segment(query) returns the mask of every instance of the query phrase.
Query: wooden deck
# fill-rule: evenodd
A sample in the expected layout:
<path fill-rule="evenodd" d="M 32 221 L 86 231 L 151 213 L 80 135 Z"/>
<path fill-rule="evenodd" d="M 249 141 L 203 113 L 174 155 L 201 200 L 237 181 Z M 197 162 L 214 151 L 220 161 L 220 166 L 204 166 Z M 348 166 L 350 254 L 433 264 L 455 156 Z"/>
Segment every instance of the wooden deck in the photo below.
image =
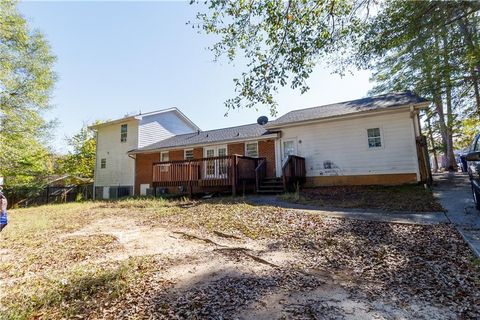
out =
<path fill-rule="evenodd" d="M 193 194 L 193 190 L 198 188 L 206 190 L 213 187 L 224 188 L 231 188 L 232 195 L 236 195 L 239 186 L 252 185 L 254 190 L 258 190 L 258 186 L 265 177 L 266 173 L 266 158 L 255 158 L 239 155 L 225 156 L 186 160 L 159 162 L 153 163 L 153 183 L 154 187 L 177 187 L 181 186 L 187 189 L 190 194 Z M 285 186 L 301 177 L 295 176 L 299 174 L 304 176 L 305 172 L 304 158 L 291 156 L 284 167 L 284 173 L 288 175 L 284 181 Z"/>

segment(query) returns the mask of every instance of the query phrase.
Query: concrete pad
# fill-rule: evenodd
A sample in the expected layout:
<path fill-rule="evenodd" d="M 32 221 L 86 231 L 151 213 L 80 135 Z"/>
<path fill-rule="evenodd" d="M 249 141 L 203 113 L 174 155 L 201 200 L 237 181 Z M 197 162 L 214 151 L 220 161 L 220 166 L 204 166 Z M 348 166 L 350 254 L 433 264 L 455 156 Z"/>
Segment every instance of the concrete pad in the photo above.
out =
<path fill-rule="evenodd" d="M 330 217 L 353 219 L 359 220 L 374 221 L 393 223 L 416 224 L 429 225 L 443 223 L 449 223 L 448 219 L 443 212 L 387 212 L 378 210 L 358 209 L 347 209 L 316 207 L 317 206 L 290 203 L 279 199 L 275 196 L 250 196 L 246 200 L 255 205 L 264 205 L 275 206 L 293 210 L 318 214 Z"/>
<path fill-rule="evenodd" d="M 443 207 L 447 210 L 446 215 L 450 221 L 454 224 L 457 229 L 476 255 L 480 258 L 480 211 L 476 210 L 474 204 L 468 175 L 464 173 L 445 173 L 434 175 L 434 194 L 439 200 Z"/>

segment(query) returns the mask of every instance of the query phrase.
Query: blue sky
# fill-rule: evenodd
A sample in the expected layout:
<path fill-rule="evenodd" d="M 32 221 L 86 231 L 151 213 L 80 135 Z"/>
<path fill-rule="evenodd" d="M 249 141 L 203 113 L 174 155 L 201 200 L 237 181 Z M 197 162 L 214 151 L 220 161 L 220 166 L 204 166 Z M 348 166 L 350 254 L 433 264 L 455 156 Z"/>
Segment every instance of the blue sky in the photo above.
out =
<path fill-rule="evenodd" d="M 186 2 L 21 2 L 18 7 L 32 28 L 39 29 L 45 35 L 58 59 L 55 68 L 59 78 L 53 93 L 53 109 L 46 114 L 47 119 L 58 119 L 52 146 L 58 152 L 66 152 L 65 137 L 70 136 L 79 130 L 84 123 L 90 123 L 97 119 L 104 120 L 117 118 L 140 111 L 145 112 L 176 106 L 204 130 L 255 122 L 259 115 L 268 115 L 269 109 L 231 111 L 228 117 L 224 117 L 226 110 L 222 102 L 234 95 L 232 79 L 243 71 L 241 63 L 233 64 L 213 62 L 213 54 L 206 49 L 215 40 L 210 36 L 199 34 L 185 23 L 190 20 L 194 20 L 198 7 L 190 5 Z M 291 110 L 364 97 L 372 86 L 369 82 L 369 72 L 355 72 L 355 76 L 339 77 L 321 63 L 309 80 L 310 91 L 303 95 L 288 88 L 283 88 L 277 97 L 279 115 Z"/>

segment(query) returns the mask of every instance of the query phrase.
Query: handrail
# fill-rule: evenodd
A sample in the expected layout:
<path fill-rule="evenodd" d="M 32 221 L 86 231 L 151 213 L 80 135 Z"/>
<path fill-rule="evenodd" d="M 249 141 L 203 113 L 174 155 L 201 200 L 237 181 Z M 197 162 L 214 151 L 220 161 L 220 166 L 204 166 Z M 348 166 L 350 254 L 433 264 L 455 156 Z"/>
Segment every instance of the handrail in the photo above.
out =
<path fill-rule="evenodd" d="M 200 162 L 208 160 L 213 160 L 228 159 L 233 158 L 242 159 L 246 159 L 257 160 L 258 158 L 234 154 L 234 155 L 208 157 L 193 159 L 175 160 L 163 161 L 153 162 L 153 166 L 154 165 L 170 164 L 179 163 Z"/>
<path fill-rule="evenodd" d="M 303 161 L 301 160 L 305 161 L 305 158 L 299 156 L 293 155 L 289 155 L 286 162 L 283 164 L 282 169 L 282 173 L 284 170 L 284 168 L 288 165 L 292 158 L 293 159 L 297 159 Z"/>
<path fill-rule="evenodd" d="M 255 174 L 256 190 L 259 190 L 260 188 L 261 181 L 265 178 L 266 174 L 266 163 L 267 163 L 265 158 L 261 158 L 263 159 L 258 159 L 260 160 L 258 165 L 255 169 Z"/>
<path fill-rule="evenodd" d="M 221 156 L 209 157 L 194 159 L 174 160 L 165 161 L 153 162 L 153 165 L 157 165 L 172 164 L 181 163 L 200 162 L 207 160 L 213 160 L 228 159 L 233 158 L 237 155 L 228 155 L 226 156 Z"/>
<path fill-rule="evenodd" d="M 295 180 L 296 181 L 305 178 L 306 174 L 305 162 L 305 158 L 299 156 L 293 155 L 289 155 L 282 167 L 282 178 L 285 190 L 286 190 L 290 182 Z"/>

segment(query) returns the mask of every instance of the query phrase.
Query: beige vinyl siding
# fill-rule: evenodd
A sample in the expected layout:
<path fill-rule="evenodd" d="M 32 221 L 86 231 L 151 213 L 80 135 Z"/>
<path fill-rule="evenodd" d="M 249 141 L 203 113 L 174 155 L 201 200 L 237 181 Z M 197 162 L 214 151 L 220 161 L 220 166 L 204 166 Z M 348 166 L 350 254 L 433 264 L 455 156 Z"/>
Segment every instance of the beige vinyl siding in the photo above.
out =
<path fill-rule="evenodd" d="M 141 148 L 165 139 L 175 135 L 194 132 L 195 130 L 188 124 L 184 120 L 180 118 L 176 112 L 172 111 L 170 112 L 166 112 L 143 117 L 140 121 L 139 126 L 138 147 Z"/>
<path fill-rule="evenodd" d="M 98 128 L 97 153 L 96 177 L 95 186 L 133 186 L 134 182 L 134 160 L 127 156 L 127 151 L 137 148 L 138 138 L 138 120 L 131 120 L 122 123 L 114 124 L 104 127 Z M 126 142 L 121 142 L 121 124 L 128 124 L 128 134 Z M 103 170 L 101 166 L 101 159 L 106 159 L 106 166 Z"/>
<path fill-rule="evenodd" d="M 394 113 L 353 119 L 332 121 L 287 128 L 283 128 L 281 142 L 290 139 L 296 139 L 298 155 L 306 158 L 306 172 L 308 177 L 320 176 L 381 174 L 404 173 L 417 173 L 418 165 L 412 119 L 408 110 Z M 367 129 L 380 128 L 382 143 L 382 147 L 374 148 L 368 148 Z M 277 157 L 277 175 L 280 175 L 282 157 Z M 282 142 L 277 152 L 282 152 Z"/>

